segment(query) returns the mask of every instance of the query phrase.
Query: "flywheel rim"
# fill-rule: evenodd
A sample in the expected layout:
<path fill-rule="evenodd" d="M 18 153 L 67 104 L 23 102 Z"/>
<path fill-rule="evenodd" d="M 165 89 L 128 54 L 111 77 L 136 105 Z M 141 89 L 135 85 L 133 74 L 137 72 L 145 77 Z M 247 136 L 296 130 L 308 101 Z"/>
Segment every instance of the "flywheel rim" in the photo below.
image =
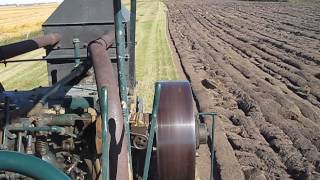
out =
<path fill-rule="evenodd" d="M 157 141 L 157 167 L 159 180 L 195 180 L 195 163 L 196 141 L 195 118 L 193 112 L 193 99 L 190 85 L 188 81 L 166 81 L 160 82 L 161 86 L 159 107 L 158 112 L 156 135 Z"/>

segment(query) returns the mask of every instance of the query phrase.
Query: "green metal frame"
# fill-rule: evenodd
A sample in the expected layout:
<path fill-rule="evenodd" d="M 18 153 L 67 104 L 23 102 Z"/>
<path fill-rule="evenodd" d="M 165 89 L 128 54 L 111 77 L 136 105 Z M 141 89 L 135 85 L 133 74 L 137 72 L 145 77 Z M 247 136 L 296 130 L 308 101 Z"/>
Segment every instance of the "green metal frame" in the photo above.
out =
<path fill-rule="evenodd" d="M 15 172 L 22 174 L 35 179 L 58 180 L 56 179 L 63 180 L 71 180 L 71 178 L 61 171 L 45 161 L 42 160 L 32 155 L 29 155 L 21 153 L 9 151 L 0 151 L 0 170 Z"/>
<path fill-rule="evenodd" d="M 99 94 L 100 100 L 100 108 L 102 120 L 101 126 L 102 125 L 102 169 L 102 179 L 104 180 L 108 180 L 110 179 L 109 160 L 109 151 L 110 147 L 108 140 L 109 133 L 108 132 L 108 119 L 109 121 L 108 114 L 108 92 L 106 87 L 102 87 L 100 90 Z"/>
<path fill-rule="evenodd" d="M 197 115 L 198 119 L 200 116 L 211 116 L 212 120 L 211 137 L 211 167 L 210 176 L 210 180 L 214 180 L 213 179 L 213 177 L 215 177 L 214 179 L 216 179 L 216 175 L 214 167 L 215 155 L 214 142 L 215 144 L 214 137 L 215 121 L 215 116 L 218 114 L 214 112 L 210 112 L 206 113 L 204 112 L 202 113 L 198 113 Z"/>
<path fill-rule="evenodd" d="M 155 87 L 155 93 L 154 97 L 152 114 L 151 118 L 152 118 L 151 122 L 151 126 L 149 132 L 148 144 L 147 149 L 145 161 L 143 175 L 143 180 L 147 180 L 149 172 L 150 163 L 151 153 L 152 155 L 153 143 L 154 137 L 157 126 L 157 117 L 159 106 L 160 98 L 161 84 L 158 82 L 156 82 Z"/>
<path fill-rule="evenodd" d="M 124 19 L 122 14 L 121 7 L 121 0 L 114 0 L 114 17 L 116 41 L 116 48 L 118 63 L 118 73 L 119 77 L 120 93 L 121 98 L 124 117 L 124 121 L 125 133 L 127 137 L 128 150 L 129 156 L 130 172 L 132 172 L 132 163 L 130 133 L 129 118 L 128 89 L 127 76 L 125 69 L 125 52 L 126 54 L 125 45 L 125 32 L 123 22 Z"/>

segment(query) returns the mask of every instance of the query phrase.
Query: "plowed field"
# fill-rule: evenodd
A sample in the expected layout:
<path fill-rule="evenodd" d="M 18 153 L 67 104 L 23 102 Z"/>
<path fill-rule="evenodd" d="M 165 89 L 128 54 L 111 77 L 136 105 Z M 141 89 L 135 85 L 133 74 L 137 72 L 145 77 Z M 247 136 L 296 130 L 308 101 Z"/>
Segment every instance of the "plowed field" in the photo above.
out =
<path fill-rule="evenodd" d="M 241 2 L 237 1 L 220 2 L 219 1 L 172 1 L 168 2 L 169 33 L 184 71 L 191 83 L 199 111 L 214 111 L 219 114 L 216 120 L 215 136 L 216 142 L 215 147 L 216 163 L 219 177 L 223 179 L 320 179 L 320 50 L 320 2 L 292 3 Z M 205 119 L 208 124 L 211 122 Z"/>

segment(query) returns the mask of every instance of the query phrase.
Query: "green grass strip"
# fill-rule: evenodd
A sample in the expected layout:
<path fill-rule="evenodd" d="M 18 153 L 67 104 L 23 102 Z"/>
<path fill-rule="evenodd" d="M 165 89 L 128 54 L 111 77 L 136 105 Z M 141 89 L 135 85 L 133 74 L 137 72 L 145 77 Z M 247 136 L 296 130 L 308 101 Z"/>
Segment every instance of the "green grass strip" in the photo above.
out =
<path fill-rule="evenodd" d="M 154 92 L 154 83 L 159 80 L 176 80 L 178 77 L 173 59 L 169 45 L 166 30 L 167 32 L 167 28 L 166 7 L 163 2 L 159 1 L 138 1 L 137 8 L 137 37 L 136 58 L 136 73 L 138 82 L 137 89 L 138 95 L 144 100 L 145 110 L 147 112 L 151 112 L 151 108 Z"/>

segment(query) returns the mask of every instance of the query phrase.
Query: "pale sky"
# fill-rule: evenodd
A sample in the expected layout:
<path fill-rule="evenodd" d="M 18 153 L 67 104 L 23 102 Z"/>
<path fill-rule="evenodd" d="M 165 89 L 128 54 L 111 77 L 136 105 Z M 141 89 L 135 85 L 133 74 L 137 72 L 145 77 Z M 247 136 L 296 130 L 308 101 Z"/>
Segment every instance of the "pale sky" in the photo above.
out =
<path fill-rule="evenodd" d="M 25 4 L 38 3 L 53 2 L 61 2 L 64 0 L 0 0 L 0 5 L 11 4 Z"/>

